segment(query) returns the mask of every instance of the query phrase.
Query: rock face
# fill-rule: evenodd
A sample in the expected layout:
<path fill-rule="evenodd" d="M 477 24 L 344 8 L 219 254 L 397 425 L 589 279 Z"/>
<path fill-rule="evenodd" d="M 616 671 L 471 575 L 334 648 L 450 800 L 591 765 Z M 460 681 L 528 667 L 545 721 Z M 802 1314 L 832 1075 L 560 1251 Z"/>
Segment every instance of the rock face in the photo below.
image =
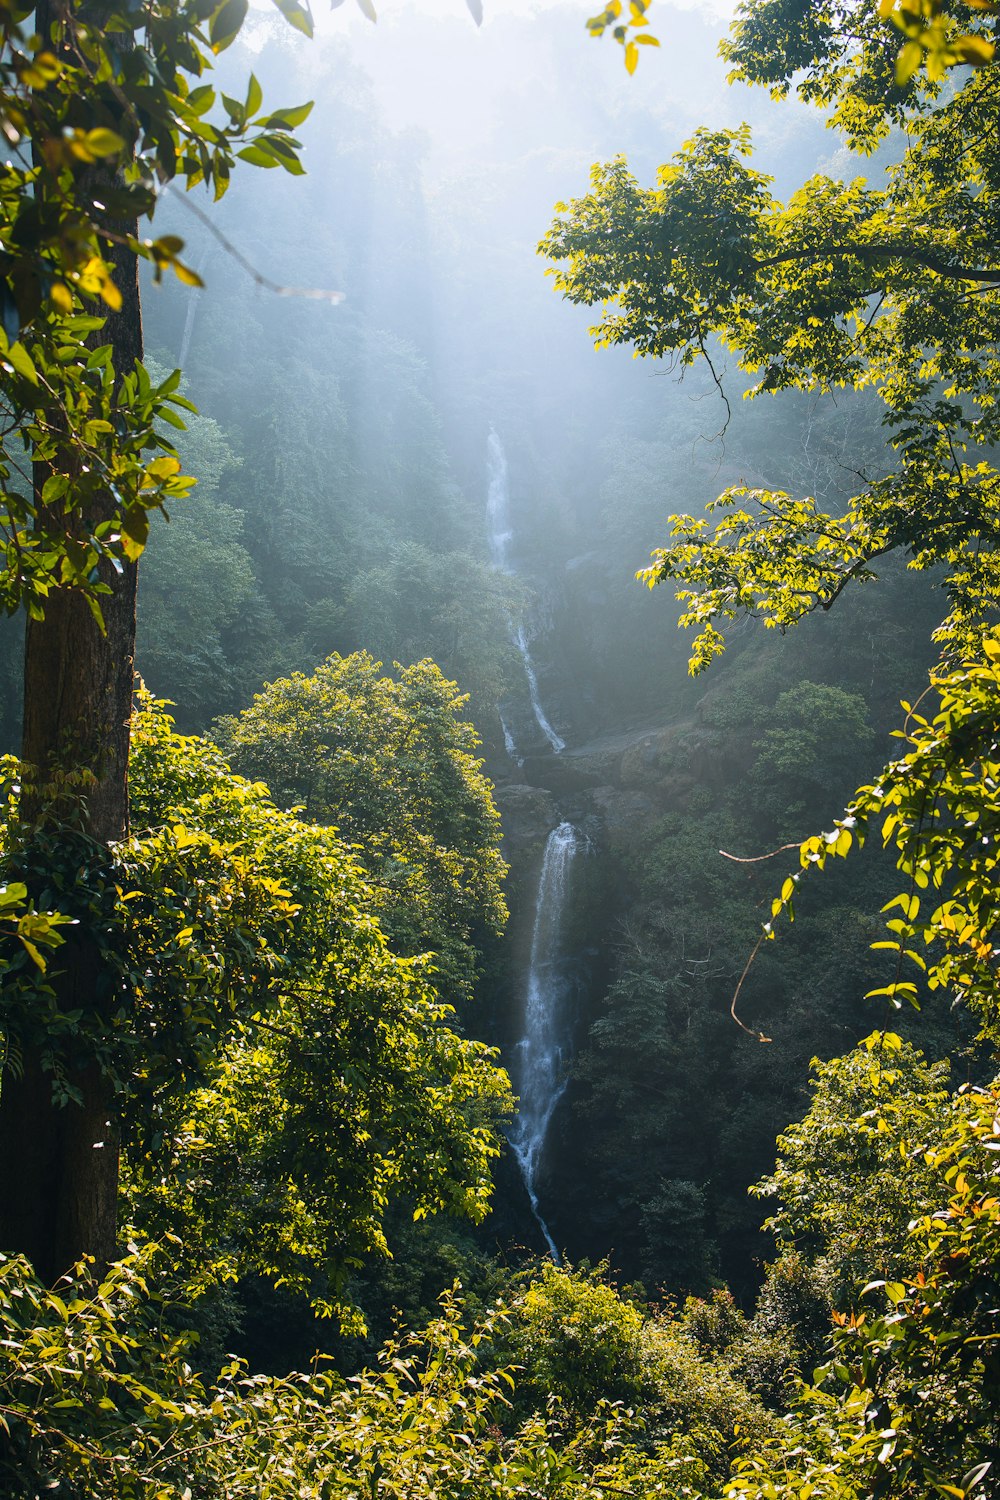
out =
<path fill-rule="evenodd" d="M 507 857 L 516 863 L 524 854 L 533 859 L 550 831 L 563 817 L 583 826 L 596 845 L 617 853 L 624 849 L 639 827 L 670 811 L 684 811 L 693 792 L 725 787 L 732 779 L 739 753 L 731 738 L 695 717 L 671 722 L 652 723 L 555 754 L 527 756 L 517 774 L 523 779 L 499 786 L 496 798 L 502 814 Z"/>
<path fill-rule="evenodd" d="M 626 852 L 642 829 L 659 815 L 659 809 L 655 801 L 645 791 L 625 789 L 612 785 L 592 788 L 588 795 L 606 845 L 613 854 L 620 855 Z"/>
<path fill-rule="evenodd" d="M 550 791 L 543 787 L 519 783 L 499 784 L 495 790 L 495 800 L 501 815 L 504 841 L 504 856 L 513 865 L 526 855 L 530 858 L 539 845 L 543 844 L 552 828 L 559 822 L 555 801 Z"/>
<path fill-rule="evenodd" d="M 642 736 L 622 753 L 620 761 L 620 781 L 623 786 L 644 792 L 658 802 L 663 810 L 683 810 L 694 789 L 720 789 L 731 780 L 734 756 L 732 743 L 717 730 L 689 720 Z"/>

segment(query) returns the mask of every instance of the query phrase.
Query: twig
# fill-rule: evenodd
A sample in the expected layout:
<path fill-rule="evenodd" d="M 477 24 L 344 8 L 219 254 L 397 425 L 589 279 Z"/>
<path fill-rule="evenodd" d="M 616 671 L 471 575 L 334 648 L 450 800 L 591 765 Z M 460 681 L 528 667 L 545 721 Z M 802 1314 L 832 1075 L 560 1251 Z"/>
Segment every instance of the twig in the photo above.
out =
<path fill-rule="evenodd" d="M 761 1032 L 747 1026 L 739 1017 L 736 1012 L 736 1007 L 743 984 L 767 934 L 762 932 L 747 961 L 732 998 L 730 1010 L 731 1017 L 739 1027 L 762 1043 L 769 1043 L 773 1040 Z"/>
<path fill-rule="evenodd" d="M 731 854 L 721 848 L 718 852 L 721 856 L 731 861 L 746 864 L 763 862 L 771 859 L 784 852 L 801 847 L 801 840 L 785 844 L 766 854 L 750 857 L 742 857 Z"/>
<path fill-rule="evenodd" d="M 257 285 L 277 296 L 302 298 L 324 301 L 336 305 L 345 300 L 345 293 L 323 288 L 286 286 L 274 281 L 259 271 L 222 232 L 210 217 L 190 197 L 177 197 L 178 202 L 196 217 L 222 247 Z M 169 186 L 162 190 L 161 196 L 169 192 Z"/>

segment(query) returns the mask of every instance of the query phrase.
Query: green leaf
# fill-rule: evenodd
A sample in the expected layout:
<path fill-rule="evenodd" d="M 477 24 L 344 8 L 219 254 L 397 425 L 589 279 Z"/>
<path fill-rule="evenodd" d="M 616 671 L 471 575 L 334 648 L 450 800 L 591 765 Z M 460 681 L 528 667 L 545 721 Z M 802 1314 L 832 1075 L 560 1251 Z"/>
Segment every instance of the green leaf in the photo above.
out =
<path fill-rule="evenodd" d="M 897 84 L 901 86 L 905 85 L 921 65 L 923 58 L 923 50 L 920 43 L 914 39 L 905 44 L 901 50 L 897 59 L 895 73 Z"/>
<path fill-rule="evenodd" d="M 7 357 L 14 370 L 28 380 L 32 385 L 37 386 L 39 382 L 38 372 L 28 352 L 19 340 L 9 346 Z"/>
<path fill-rule="evenodd" d="M 301 105 L 288 108 L 282 108 L 268 116 L 260 122 L 262 128 L 269 129 L 294 130 L 308 118 L 314 107 L 314 101 L 310 101 Z"/>
<path fill-rule="evenodd" d="M 69 480 L 67 476 L 62 474 L 51 474 L 46 479 L 42 487 L 41 497 L 44 504 L 52 504 L 63 498 L 69 490 Z"/>
<path fill-rule="evenodd" d="M 278 158 L 264 149 L 261 145 L 252 144 L 241 148 L 235 153 L 238 158 L 258 167 L 266 169 L 272 169 L 277 167 L 281 164 Z"/>
<path fill-rule="evenodd" d="M 125 511 L 121 521 L 122 550 L 130 561 L 137 561 L 145 547 L 148 540 L 149 528 L 149 513 L 141 507 L 134 507 Z"/>
<path fill-rule="evenodd" d="M 88 131 L 84 138 L 87 149 L 97 157 L 117 156 L 122 154 L 127 150 L 126 143 L 122 137 L 108 128 L 99 127 Z"/>
<path fill-rule="evenodd" d="M 302 4 L 297 0 L 274 0 L 274 3 L 284 16 L 287 21 L 296 29 L 309 37 L 313 37 L 314 25 L 310 7 L 307 0 Z"/>
<path fill-rule="evenodd" d="M 19 882 L 10 882 L 4 885 L 0 885 L 0 909 L 20 905 L 27 897 L 27 886 Z"/>
<path fill-rule="evenodd" d="M 212 49 L 215 53 L 219 53 L 227 48 L 235 39 L 243 25 L 248 11 L 248 0 L 225 0 L 214 12 L 209 23 L 209 36 Z"/>
<path fill-rule="evenodd" d="M 209 85 L 202 85 L 192 90 L 185 101 L 185 106 L 191 113 L 200 118 L 211 109 L 215 101 L 215 90 Z"/>

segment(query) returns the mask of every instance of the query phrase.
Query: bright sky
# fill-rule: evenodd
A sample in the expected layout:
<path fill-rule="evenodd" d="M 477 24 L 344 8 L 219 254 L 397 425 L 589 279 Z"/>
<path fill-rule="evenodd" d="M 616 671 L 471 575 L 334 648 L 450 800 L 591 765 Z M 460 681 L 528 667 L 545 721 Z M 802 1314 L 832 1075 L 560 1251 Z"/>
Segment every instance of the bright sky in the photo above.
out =
<path fill-rule="evenodd" d="M 465 0 L 372 0 L 379 17 L 387 20 L 395 14 L 415 11 L 444 16 L 462 15 L 466 9 Z M 327 34 L 333 26 L 371 25 L 362 16 L 356 0 L 338 0 L 333 16 L 324 0 L 317 0 L 315 11 L 317 29 Z M 565 0 L 483 0 L 484 25 L 506 14 L 528 15 L 565 5 Z M 700 11 L 711 17 L 729 17 L 735 9 L 736 0 L 671 0 L 679 8 Z M 601 0 L 582 0 L 580 8 L 583 19 L 600 12 L 602 5 Z M 654 31 L 656 6 L 649 12 Z"/>
<path fill-rule="evenodd" d="M 707 45 L 700 48 L 698 67 L 679 67 L 670 42 L 676 38 L 677 11 L 683 9 L 687 26 L 696 16 L 721 35 L 737 0 L 652 0 L 649 30 L 660 38 L 662 50 L 643 49 L 637 75 L 628 77 L 620 49 L 609 36 L 597 43 L 587 36 L 584 21 L 600 11 L 605 0 L 482 0 L 484 24 L 477 29 L 466 0 L 363 0 L 378 9 L 377 25 L 366 17 L 358 0 L 312 0 L 319 39 L 327 44 L 347 43 L 349 57 L 370 76 L 383 120 L 393 129 L 424 131 L 439 163 L 471 155 L 481 134 L 504 125 L 503 113 L 520 85 L 523 107 L 509 123 L 514 132 L 536 119 L 539 145 L 568 144 L 568 122 L 545 117 L 553 44 L 560 73 L 578 74 L 578 115 L 587 115 L 587 100 L 600 98 L 605 114 L 651 112 L 655 116 L 672 101 L 680 105 L 726 93 L 724 68 Z M 531 27 L 522 28 L 514 51 L 508 22 L 536 16 L 553 20 L 540 34 L 537 48 L 531 45 Z M 589 162 L 622 147 L 618 132 L 610 141 L 583 138 L 578 149 Z M 311 91 L 309 47 L 300 53 L 304 89 Z M 712 105 L 699 103 L 690 116 L 715 123 Z"/>

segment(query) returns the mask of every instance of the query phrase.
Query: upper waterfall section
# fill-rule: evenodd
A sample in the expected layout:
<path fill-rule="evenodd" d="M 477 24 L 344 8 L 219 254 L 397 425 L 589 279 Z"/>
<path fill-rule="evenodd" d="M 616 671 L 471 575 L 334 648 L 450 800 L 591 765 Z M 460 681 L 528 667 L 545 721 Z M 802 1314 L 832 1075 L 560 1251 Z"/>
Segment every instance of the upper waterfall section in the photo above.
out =
<path fill-rule="evenodd" d="M 508 473 L 506 456 L 500 439 L 495 428 L 491 426 L 487 444 L 488 466 L 488 485 L 487 506 L 491 559 L 495 568 L 508 573 L 514 572 L 509 560 L 509 546 L 512 535 L 509 507 Z"/>
<path fill-rule="evenodd" d="M 510 513 L 507 459 L 500 438 L 495 428 L 491 426 L 487 446 L 487 469 L 488 475 L 487 508 L 491 557 L 494 567 L 510 575 L 516 572 L 510 561 L 510 546 L 513 534 Z M 537 726 L 557 755 L 566 749 L 566 743 L 552 725 L 541 702 L 537 671 L 524 624 L 508 621 L 510 636 L 521 657 L 533 716 Z M 517 759 L 517 747 L 502 710 L 500 715 L 508 754 Z"/>

